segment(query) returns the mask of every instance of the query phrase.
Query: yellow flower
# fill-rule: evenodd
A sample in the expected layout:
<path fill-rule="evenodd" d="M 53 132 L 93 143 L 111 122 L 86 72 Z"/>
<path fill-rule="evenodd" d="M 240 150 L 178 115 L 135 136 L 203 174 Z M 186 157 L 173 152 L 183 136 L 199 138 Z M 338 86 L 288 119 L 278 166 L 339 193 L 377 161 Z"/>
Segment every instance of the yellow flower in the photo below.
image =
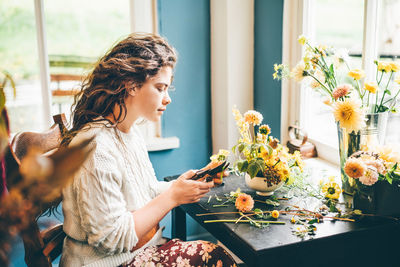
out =
<path fill-rule="evenodd" d="M 301 82 L 305 77 L 309 75 L 307 71 L 306 70 L 306 66 L 304 62 L 299 62 L 292 71 L 291 75 L 292 75 L 294 79 L 298 82 Z"/>
<path fill-rule="evenodd" d="M 385 72 L 390 72 L 392 69 L 391 65 L 390 64 L 390 63 L 382 61 L 380 61 L 379 63 L 378 61 L 377 69 L 378 67 L 378 71 Z"/>
<path fill-rule="evenodd" d="M 400 75 L 397 75 L 395 79 L 394 78 L 394 82 L 398 83 L 399 85 L 400 83 Z"/>
<path fill-rule="evenodd" d="M 271 216 L 276 219 L 279 218 L 280 213 L 278 212 L 280 211 L 274 210 L 271 212 Z"/>
<path fill-rule="evenodd" d="M 295 217 L 292 217 L 290 221 L 293 225 L 294 223 L 295 225 L 296 221 Z"/>
<path fill-rule="evenodd" d="M 350 71 L 349 70 L 348 76 L 349 76 L 355 79 L 355 80 L 359 80 L 365 76 L 365 74 L 363 70 L 359 69 L 354 69 Z"/>
<path fill-rule="evenodd" d="M 364 89 L 370 92 L 371 93 L 375 94 L 378 88 L 378 84 L 376 82 L 372 81 L 373 82 L 365 82 L 364 85 Z"/>
<path fill-rule="evenodd" d="M 342 190 L 341 190 L 340 186 L 336 183 L 332 182 L 327 182 L 329 183 L 324 184 L 322 188 L 322 192 L 324 193 L 326 198 L 337 199 L 338 199 Z"/>
<path fill-rule="evenodd" d="M 263 118 L 263 116 L 259 112 L 252 110 L 248 110 L 244 115 L 244 120 L 249 124 L 258 125 L 262 122 Z"/>
<path fill-rule="evenodd" d="M 392 146 L 387 145 L 385 146 L 378 146 L 377 148 L 377 152 L 382 160 L 383 160 L 390 163 L 400 163 L 400 153 L 395 150 Z"/>
<path fill-rule="evenodd" d="M 326 105 L 331 106 L 333 104 L 331 100 L 331 98 L 326 97 L 325 99 L 324 97 L 323 103 Z"/>
<path fill-rule="evenodd" d="M 261 125 L 259 129 L 259 133 L 263 135 L 267 135 L 270 134 L 271 130 L 269 126 L 264 124 L 265 125 Z"/>
<path fill-rule="evenodd" d="M 364 120 L 364 115 L 360 103 L 350 98 L 343 101 L 339 101 L 334 104 L 333 109 L 335 121 L 339 122 L 340 127 L 345 128 L 349 132 L 358 130 L 363 127 L 365 123 Z"/>
<path fill-rule="evenodd" d="M 390 62 L 389 64 L 392 72 L 396 72 L 400 70 L 400 65 L 394 62 Z"/>
<path fill-rule="evenodd" d="M 299 44 L 304 45 L 307 41 L 307 39 L 304 35 L 300 35 L 298 39 Z"/>
<path fill-rule="evenodd" d="M 224 149 L 220 149 L 218 153 L 219 154 L 212 155 L 210 158 L 210 159 L 213 163 L 226 160 L 226 159 L 228 156 L 230 152 L 229 151 Z"/>

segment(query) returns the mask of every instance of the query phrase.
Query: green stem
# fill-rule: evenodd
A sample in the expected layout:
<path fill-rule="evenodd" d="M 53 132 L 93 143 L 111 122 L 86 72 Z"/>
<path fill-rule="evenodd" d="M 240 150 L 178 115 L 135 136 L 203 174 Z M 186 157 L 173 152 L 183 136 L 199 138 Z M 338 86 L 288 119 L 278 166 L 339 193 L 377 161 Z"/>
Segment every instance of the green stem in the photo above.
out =
<path fill-rule="evenodd" d="M 213 205 L 213 207 L 227 207 L 230 205 L 220 204 L 218 205 Z"/>
<path fill-rule="evenodd" d="M 238 220 L 228 219 L 222 219 L 218 220 L 208 220 L 204 221 L 204 223 L 208 223 L 225 222 L 230 222 L 234 223 Z M 286 224 L 285 222 L 281 221 L 269 221 L 253 220 L 254 222 L 259 223 L 277 224 L 282 225 Z M 237 221 L 242 223 L 245 222 L 250 222 L 250 220 L 249 220 L 245 219 L 247 220 L 243 220 Z"/>
<path fill-rule="evenodd" d="M 382 97 L 379 105 L 379 109 L 376 107 L 377 111 L 379 111 L 381 106 L 382 106 L 384 98 L 386 94 L 387 89 L 391 80 L 393 74 L 393 70 L 390 75 L 389 79 L 386 86 Z M 376 100 L 376 104 L 377 106 L 378 100 L 378 94 L 377 92 Z"/>
<path fill-rule="evenodd" d="M 311 77 L 317 81 L 325 90 L 332 98 L 332 94 L 330 90 L 331 89 L 329 89 L 322 83 L 314 76 L 310 74 L 310 78 Z"/>

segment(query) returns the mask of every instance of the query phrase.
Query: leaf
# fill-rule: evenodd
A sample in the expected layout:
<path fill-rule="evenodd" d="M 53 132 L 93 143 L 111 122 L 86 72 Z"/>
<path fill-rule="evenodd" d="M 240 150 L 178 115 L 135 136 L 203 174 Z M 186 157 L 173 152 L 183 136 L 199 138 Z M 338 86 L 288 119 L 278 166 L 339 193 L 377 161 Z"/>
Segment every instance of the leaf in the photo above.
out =
<path fill-rule="evenodd" d="M 307 223 L 310 224 L 319 223 L 319 220 L 316 218 L 311 220 Z"/>
<path fill-rule="evenodd" d="M 241 142 L 238 146 L 238 152 L 241 153 L 242 153 L 243 149 L 244 151 L 245 145 L 242 143 Z"/>
<path fill-rule="evenodd" d="M 391 91 L 387 89 L 384 91 L 384 92 L 389 95 L 391 95 Z"/>
<path fill-rule="evenodd" d="M 261 219 L 262 219 L 264 215 L 261 209 L 256 208 L 255 210 L 254 208 L 254 210 L 256 217 L 257 217 Z"/>
<path fill-rule="evenodd" d="M 275 206 L 279 206 L 280 205 L 279 201 L 277 201 L 270 199 L 266 199 L 265 202 L 267 205 Z"/>
<path fill-rule="evenodd" d="M 6 100 L 4 90 L 0 90 L 0 112 L 2 111 L 5 105 Z"/>
<path fill-rule="evenodd" d="M 236 164 L 239 171 L 240 172 L 246 172 L 248 168 L 248 164 L 249 165 L 247 160 L 241 160 L 243 161 L 238 161 Z"/>
<path fill-rule="evenodd" d="M 253 162 L 249 164 L 247 169 L 247 173 L 249 174 L 251 178 L 255 177 L 260 169 L 259 165 L 254 162 Z"/>

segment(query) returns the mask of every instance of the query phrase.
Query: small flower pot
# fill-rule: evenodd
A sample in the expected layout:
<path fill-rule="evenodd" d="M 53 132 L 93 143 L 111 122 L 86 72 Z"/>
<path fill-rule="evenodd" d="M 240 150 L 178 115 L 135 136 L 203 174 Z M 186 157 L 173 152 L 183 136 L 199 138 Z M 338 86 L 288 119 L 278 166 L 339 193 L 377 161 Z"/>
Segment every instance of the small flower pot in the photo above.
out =
<path fill-rule="evenodd" d="M 269 196 L 273 195 L 274 191 L 278 189 L 284 184 L 283 180 L 281 181 L 277 184 L 268 185 L 268 181 L 266 177 L 255 177 L 251 178 L 246 172 L 245 177 L 245 181 L 247 186 L 252 189 L 256 190 L 256 193 L 261 196 Z"/>

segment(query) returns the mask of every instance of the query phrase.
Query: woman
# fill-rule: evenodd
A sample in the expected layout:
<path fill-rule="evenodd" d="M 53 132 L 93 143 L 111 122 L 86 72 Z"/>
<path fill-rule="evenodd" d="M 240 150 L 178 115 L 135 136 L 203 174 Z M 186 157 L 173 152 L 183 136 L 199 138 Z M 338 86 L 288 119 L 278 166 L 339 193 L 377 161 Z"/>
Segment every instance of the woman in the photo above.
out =
<path fill-rule="evenodd" d="M 91 136 L 95 136 L 91 144 L 94 150 L 72 182 L 63 192 L 64 231 L 67 235 L 64 245 L 60 266 L 140 266 L 153 263 L 162 265 L 207 266 L 218 265 L 231 266 L 235 264 L 231 257 L 220 247 L 204 241 L 184 242 L 174 239 L 162 246 L 161 230 L 157 227 L 160 220 L 173 208 L 179 205 L 198 201 L 213 187 L 213 182 L 208 182 L 189 180 L 195 173 L 190 170 L 171 183 L 157 181 L 144 142 L 135 123 L 142 118 L 152 121 L 158 121 L 171 100 L 168 93 L 176 60 L 176 54 L 173 48 L 160 36 L 132 34 L 120 42 L 98 61 L 92 72 L 84 82 L 80 93 L 76 98 L 71 133 L 63 140 L 64 144 L 77 143 Z"/>

